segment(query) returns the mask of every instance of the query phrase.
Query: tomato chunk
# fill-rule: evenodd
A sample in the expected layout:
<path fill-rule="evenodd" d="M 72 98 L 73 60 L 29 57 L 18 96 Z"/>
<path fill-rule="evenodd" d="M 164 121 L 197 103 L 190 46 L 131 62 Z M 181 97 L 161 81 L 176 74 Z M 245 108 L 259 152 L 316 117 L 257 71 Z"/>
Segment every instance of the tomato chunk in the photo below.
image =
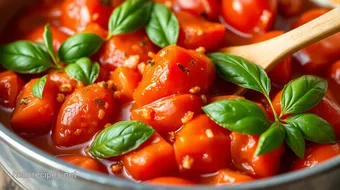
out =
<path fill-rule="evenodd" d="M 195 49 L 201 46 L 205 48 L 206 50 L 210 51 L 215 49 L 219 47 L 223 44 L 226 30 L 222 24 L 210 22 L 205 20 L 204 19 L 186 12 L 181 12 L 175 13 L 180 25 L 180 32 L 178 41 L 178 45 L 188 49 Z"/>
<path fill-rule="evenodd" d="M 211 85 L 215 76 L 215 69 L 210 59 L 203 54 L 190 50 L 186 50 L 177 46 L 173 45 L 165 48 L 158 53 L 154 58 L 155 64 L 149 69 L 144 74 L 141 82 L 134 93 L 133 97 L 137 105 L 141 106 L 152 102 L 163 97 L 179 93 L 188 93 L 191 88 L 196 87 L 200 89 L 199 93 L 203 93 L 207 92 Z"/>
<path fill-rule="evenodd" d="M 218 171 L 216 175 L 209 177 L 203 180 L 205 184 L 208 184 L 217 186 L 230 185 L 244 183 L 253 181 L 255 179 L 243 173 L 238 171 L 234 171 L 229 169 L 222 169 Z"/>
<path fill-rule="evenodd" d="M 328 81 L 328 89 L 334 96 L 334 97 L 340 105 L 340 90 L 339 92 L 340 84 L 340 60 L 339 60 L 328 67 L 327 71 L 325 74 L 324 79 L 325 77 Z"/>
<path fill-rule="evenodd" d="M 107 170 L 105 166 L 98 161 L 90 157 L 84 156 L 77 156 L 73 155 L 71 156 L 63 156 L 57 157 L 60 159 L 64 161 L 75 165 L 84 169 L 102 173 L 107 173 Z"/>
<path fill-rule="evenodd" d="M 152 184 L 158 185 L 175 186 L 190 186 L 194 185 L 194 183 L 188 180 L 176 177 L 160 177 L 148 181 L 147 183 Z"/>
<path fill-rule="evenodd" d="M 159 134 L 155 133 L 153 136 L 144 143 L 137 149 L 131 152 L 126 154 L 121 157 L 123 164 L 128 172 L 134 179 L 139 180 L 147 180 L 163 176 L 169 174 L 177 170 L 175 159 L 173 147 L 162 138 Z"/>
<path fill-rule="evenodd" d="M 40 79 L 33 79 L 28 82 L 18 96 L 16 106 L 13 113 L 10 123 L 12 128 L 16 131 L 20 133 L 37 134 L 42 134 L 48 132 L 50 129 L 57 113 L 57 89 L 54 84 L 54 83 L 49 80 L 46 82 L 41 100 L 32 94 L 32 86 Z"/>
<path fill-rule="evenodd" d="M 108 33 L 108 31 L 101 27 L 99 24 L 95 23 L 89 23 L 86 27 L 82 32 L 85 33 L 91 33 L 95 34 L 99 36 L 103 39 L 105 39 L 107 37 Z"/>
<path fill-rule="evenodd" d="M 206 17 L 210 20 L 216 20 L 218 15 L 218 0 L 174 0 L 173 5 L 175 10 L 176 9 L 177 9 L 190 12 L 190 13 L 195 15 L 197 16 L 201 16 Z"/>
<path fill-rule="evenodd" d="M 188 94 L 182 95 L 174 95 L 166 97 L 154 102 L 132 110 L 131 113 L 131 119 L 142 121 L 148 124 L 161 133 L 166 132 L 176 131 L 182 126 L 183 122 L 182 120 L 185 120 L 185 117 L 191 117 L 196 114 L 202 112 L 201 107 L 203 106 L 203 102 L 201 98 L 197 96 Z"/>
<path fill-rule="evenodd" d="M 143 30 L 139 30 L 132 33 L 120 35 L 113 36 L 109 41 L 105 42 L 102 47 L 98 54 L 99 58 L 101 64 L 110 71 L 114 71 L 116 67 L 121 66 L 125 63 L 124 62 L 132 56 L 139 56 L 139 59 L 136 64 L 140 62 L 145 62 L 150 59 L 148 56 L 148 52 L 157 52 L 157 49 L 149 39 Z"/>
<path fill-rule="evenodd" d="M 133 99 L 133 93 L 137 87 L 142 77 L 140 73 L 136 70 L 125 67 L 119 67 L 110 75 L 110 79 L 113 80 L 114 84 L 116 90 L 120 92 L 120 99 L 125 102 L 134 100 Z"/>
<path fill-rule="evenodd" d="M 174 147 L 177 163 L 179 167 L 182 172 L 188 172 L 194 174 L 203 174 L 215 172 L 227 166 L 230 162 L 230 143 L 229 132 L 225 129 L 219 126 L 211 120 L 208 116 L 204 115 L 199 115 L 184 125 L 177 134 L 175 142 Z"/>
<path fill-rule="evenodd" d="M 61 70 L 51 70 L 48 75 L 48 79 L 53 82 L 58 89 L 60 93 L 67 95 L 71 94 L 76 88 L 84 86 L 83 85 L 83 84 L 74 79 L 70 78 L 70 77 L 65 71 Z"/>
<path fill-rule="evenodd" d="M 294 16 L 300 13 L 304 5 L 304 0 L 279 0 L 279 12 L 285 16 Z"/>
<path fill-rule="evenodd" d="M 17 96 L 25 84 L 23 80 L 15 73 L 11 71 L 5 71 L 0 73 L 0 105 L 5 107 L 12 108 L 15 106 Z"/>
<path fill-rule="evenodd" d="M 293 164 L 292 166 L 292 170 L 297 170 L 306 168 L 310 168 L 314 167 L 318 164 L 323 162 L 340 155 L 340 143 L 335 143 L 337 144 L 324 144 L 326 145 L 318 144 L 310 144 L 306 149 L 305 157 L 302 159 L 298 158 Z"/>
<path fill-rule="evenodd" d="M 284 151 L 284 146 L 283 145 L 277 149 L 271 152 L 264 155 L 258 156 L 254 156 L 255 151 L 257 147 L 259 137 L 251 135 L 245 135 L 233 132 L 231 134 L 231 155 L 235 166 L 242 171 L 246 172 L 248 174 L 258 178 L 269 177 L 275 175 L 278 171 L 280 167 L 280 160 L 282 155 Z"/>
<path fill-rule="evenodd" d="M 113 120 L 115 115 L 116 104 L 113 97 L 112 91 L 105 86 L 104 83 L 97 83 L 76 90 L 70 95 L 66 99 L 62 105 L 57 118 L 56 125 L 53 131 L 52 135 L 54 142 L 57 146 L 71 146 L 85 142 L 91 139 L 95 133 L 102 129 L 105 125 Z"/>

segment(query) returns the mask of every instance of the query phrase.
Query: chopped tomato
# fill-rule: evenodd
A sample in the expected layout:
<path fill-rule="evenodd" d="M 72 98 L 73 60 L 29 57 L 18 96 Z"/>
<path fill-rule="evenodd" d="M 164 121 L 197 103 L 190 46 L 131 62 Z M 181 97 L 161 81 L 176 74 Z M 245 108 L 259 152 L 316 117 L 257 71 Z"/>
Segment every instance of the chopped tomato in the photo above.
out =
<path fill-rule="evenodd" d="M 45 85 L 43 93 L 42 98 L 40 99 L 33 95 L 32 90 L 33 85 L 39 80 L 37 79 L 33 79 L 25 85 L 19 95 L 17 99 L 16 106 L 12 115 L 10 123 L 12 128 L 16 131 L 20 133 L 37 134 L 41 134 L 45 133 L 49 131 L 57 113 L 57 109 L 58 105 L 57 100 L 57 89 L 52 81 L 48 80 Z"/>
<path fill-rule="evenodd" d="M 107 37 L 108 33 L 108 31 L 101 27 L 99 24 L 95 23 L 89 23 L 86 27 L 82 32 L 87 33 L 91 33 L 95 34 L 99 36 L 103 39 L 105 39 Z"/>
<path fill-rule="evenodd" d="M 215 172 L 229 165 L 230 163 L 230 144 L 229 131 L 219 126 L 214 122 L 206 115 L 199 115 L 184 125 L 177 134 L 175 142 L 174 147 L 177 163 L 179 167 L 181 172 L 188 172 L 195 175 L 204 174 Z"/>
<path fill-rule="evenodd" d="M 84 86 L 83 85 L 83 84 L 74 79 L 71 78 L 65 71 L 61 70 L 51 70 L 48 75 L 48 79 L 53 82 L 59 91 L 59 92 L 64 94 L 67 95 L 71 94 L 76 88 Z"/>
<path fill-rule="evenodd" d="M 279 0 L 279 12 L 285 16 L 294 16 L 301 12 L 302 9 L 304 5 L 304 0 Z"/>
<path fill-rule="evenodd" d="M 139 60 L 133 64 L 137 65 L 140 62 L 145 62 L 152 58 L 148 57 L 148 52 L 157 52 L 157 48 L 155 47 L 147 36 L 144 31 L 140 30 L 132 33 L 121 35 L 117 35 L 112 37 L 109 41 L 105 42 L 98 54 L 99 58 L 101 64 L 110 71 L 114 71 L 114 69 L 125 64 L 123 63 L 132 56 L 139 56 Z"/>
<path fill-rule="evenodd" d="M 327 78 L 328 82 L 328 89 L 334 96 L 334 97 L 340 105 L 340 90 L 339 92 L 340 84 L 340 60 L 339 60 L 328 67 L 327 71 L 325 74 L 325 78 Z"/>
<path fill-rule="evenodd" d="M 100 69 L 98 77 L 95 82 L 97 82 L 108 81 L 110 78 L 110 73 L 104 66 L 100 65 Z"/>
<path fill-rule="evenodd" d="M 318 144 L 310 144 L 306 149 L 305 157 L 302 159 L 298 158 L 293 164 L 292 166 L 292 170 L 296 170 L 315 167 L 316 165 L 335 157 L 340 155 L 340 143 L 335 143 L 337 144 L 324 144 L 326 145 Z"/>
<path fill-rule="evenodd" d="M 222 0 L 222 15 L 226 23 L 238 30 L 245 33 L 258 33 L 269 30 L 272 26 L 276 18 L 277 10 L 277 6 L 278 0 Z"/>
<path fill-rule="evenodd" d="M 133 99 L 133 93 L 137 87 L 142 77 L 140 73 L 136 70 L 125 67 L 119 67 L 110 75 L 110 79 L 113 80 L 115 89 L 120 92 L 119 99 L 120 99 L 125 102 L 132 101 Z"/>
<path fill-rule="evenodd" d="M 73 146 L 90 140 L 99 130 L 103 129 L 106 124 L 113 121 L 115 115 L 116 104 L 113 98 L 113 92 L 106 87 L 105 83 L 101 82 L 84 87 L 76 90 L 70 95 L 66 99 L 62 105 L 57 118 L 55 127 L 52 134 L 54 142 L 57 146 Z"/>
<path fill-rule="evenodd" d="M 232 185 L 244 183 L 254 181 L 255 179 L 249 176 L 248 175 L 238 171 L 234 171 L 229 169 L 222 169 L 218 171 L 216 175 L 203 179 L 203 181 L 205 184 L 216 185 L 214 186 Z"/>
<path fill-rule="evenodd" d="M 147 183 L 152 184 L 158 185 L 175 186 L 190 186 L 194 185 L 194 183 L 188 180 L 176 177 L 160 177 L 148 181 Z"/>
<path fill-rule="evenodd" d="M 210 20 L 216 20 L 218 15 L 218 0 L 174 0 L 173 4 L 174 8 L 175 9 L 184 10 L 182 11 L 187 11 L 197 16 L 205 17 L 209 19 Z"/>
<path fill-rule="evenodd" d="M 222 24 L 210 22 L 203 19 L 198 16 L 192 15 L 189 13 L 183 11 L 175 13 L 180 25 L 180 32 L 178 41 L 178 45 L 188 49 L 195 49 L 203 46 L 206 50 L 210 51 L 214 50 L 222 45 L 224 41 L 226 28 Z"/>
<path fill-rule="evenodd" d="M 143 78 L 133 95 L 137 105 L 141 106 L 152 102 L 156 100 L 173 94 L 182 93 L 188 93 L 192 88 L 199 87 L 199 93 L 206 93 L 212 84 L 215 74 L 215 69 L 210 59 L 203 54 L 191 50 L 187 50 L 174 45 L 171 45 L 160 51 L 154 58 L 154 65 L 144 73 Z"/>
<path fill-rule="evenodd" d="M 292 62 L 292 57 L 290 56 L 283 61 L 277 65 L 268 72 L 268 75 L 272 81 L 274 83 L 278 85 L 282 86 L 289 82 L 292 78 L 293 73 Z M 283 34 L 284 34 L 284 31 L 270 31 L 261 36 L 256 37 L 254 40 L 254 42 L 260 42 L 268 40 L 272 38 L 274 38 Z"/>
<path fill-rule="evenodd" d="M 166 97 L 154 102 L 135 109 L 131 110 L 131 119 L 142 121 L 148 124 L 161 133 L 175 131 L 179 129 L 185 121 L 191 118 L 196 114 L 202 112 L 201 107 L 203 106 L 203 102 L 201 98 L 197 96 L 188 94 L 182 95 L 174 95 Z"/>
<path fill-rule="evenodd" d="M 64 161 L 75 165 L 84 169 L 102 173 L 107 173 L 107 170 L 105 166 L 98 161 L 90 157 L 84 156 L 76 156 L 72 155 L 74 156 L 63 156 L 57 157 L 60 159 Z"/>
<path fill-rule="evenodd" d="M 134 179 L 139 180 L 147 180 L 159 177 L 170 174 L 177 170 L 174 153 L 174 150 L 172 146 L 162 138 L 159 134 L 155 133 L 152 137 L 145 142 L 137 149 L 124 155 L 121 157 L 123 164 L 128 172 Z"/>
<path fill-rule="evenodd" d="M 11 71 L 5 71 L 0 73 L 0 105 L 5 107 L 14 108 L 16 101 L 16 99 L 19 93 L 25 84 L 23 80 L 15 73 Z"/>
<path fill-rule="evenodd" d="M 269 153 L 259 156 L 254 156 L 255 151 L 257 147 L 259 137 L 252 135 L 246 135 L 233 132 L 231 134 L 231 154 L 234 165 L 239 169 L 244 172 L 257 178 L 261 178 L 273 176 L 273 175 L 277 174 L 280 168 L 280 159 L 284 152 L 284 147 L 283 145 L 277 149 Z"/>

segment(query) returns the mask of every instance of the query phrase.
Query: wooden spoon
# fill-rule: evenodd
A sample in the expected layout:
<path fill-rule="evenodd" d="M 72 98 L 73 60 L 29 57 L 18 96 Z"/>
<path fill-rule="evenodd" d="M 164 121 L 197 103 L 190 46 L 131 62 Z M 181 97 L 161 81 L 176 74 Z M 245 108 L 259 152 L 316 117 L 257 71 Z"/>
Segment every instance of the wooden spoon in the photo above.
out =
<path fill-rule="evenodd" d="M 323 39 L 327 37 L 340 31 L 340 6 L 315 19 L 299 27 L 284 34 L 266 41 L 254 44 L 249 45 L 229 47 L 220 49 L 219 51 L 240 56 L 260 66 L 265 69 L 269 70 L 282 61 L 286 57 L 307 46 Z"/>

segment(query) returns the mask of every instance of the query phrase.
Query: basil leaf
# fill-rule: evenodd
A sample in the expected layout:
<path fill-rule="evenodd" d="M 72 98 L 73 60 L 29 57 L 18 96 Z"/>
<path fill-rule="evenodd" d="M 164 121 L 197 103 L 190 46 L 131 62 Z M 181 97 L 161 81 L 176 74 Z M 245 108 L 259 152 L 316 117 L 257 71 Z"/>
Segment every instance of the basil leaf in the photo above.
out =
<path fill-rule="evenodd" d="M 305 114 L 300 114 L 289 117 L 285 120 L 287 123 L 292 125 L 300 129 L 305 139 L 306 139 L 313 142 L 323 144 L 331 143 L 335 143 L 336 141 L 336 137 L 333 129 L 331 125 L 325 120 L 314 114 L 308 113 L 303 113 Z"/>
<path fill-rule="evenodd" d="M 151 41 L 158 46 L 162 48 L 172 44 L 176 44 L 178 39 L 179 33 L 179 23 L 175 15 L 168 8 L 161 4 L 155 3 L 152 9 L 151 16 L 150 20 L 146 27 L 146 32 Z"/>
<path fill-rule="evenodd" d="M 136 149 L 143 143 L 153 135 L 155 131 L 152 127 L 142 122 L 136 121 L 121 121 L 104 129 L 95 139 L 91 146 L 89 150 L 90 154 L 96 157 L 103 158 L 107 158 L 121 155 Z"/>
<path fill-rule="evenodd" d="M 48 23 L 45 27 L 43 35 L 44 41 L 46 47 L 48 52 L 54 61 L 55 59 L 56 61 L 55 56 L 56 58 L 55 53 L 53 47 L 53 42 L 52 33 L 50 29 L 50 25 Z"/>
<path fill-rule="evenodd" d="M 216 69 L 218 73 L 223 79 L 231 82 L 239 86 L 257 91 L 264 94 L 268 96 L 271 89 L 271 85 L 270 80 L 265 71 L 259 66 L 255 64 L 250 62 L 243 58 L 238 56 L 222 53 L 213 53 L 208 55 L 212 60 L 215 65 Z"/>
<path fill-rule="evenodd" d="M 299 128 L 296 127 L 290 124 L 286 124 L 285 123 L 284 128 L 286 132 L 286 137 L 285 142 L 298 157 L 303 158 L 305 153 L 305 140 Z"/>
<path fill-rule="evenodd" d="M 77 80 L 81 82 L 85 85 L 88 85 L 94 83 L 98 77 L 100 69 L 100 67 L 98 63 L 92 63 L 90 59 L 86 57 L 78 60 L 74 63 L 73 64 L 69 64 L 65 69 L 65 72 L 72 78 Z"/>
<path fill-rule="evenodd" d="M 74 62 L 78 59 L 82 58 L 83 57 L 88 57 L 92 55 L 98 51 L 101 46 L 103 42 L 102 38 L 95 34 L 89 33 L 79 33 L 67 39 L 61 46 L 58 52 L 59 59 L 62 61 L 70 63 Z"/>
<path fill-rule="evenodd" d="M 219 125 L 232 131 L 244 134 L 259 134 L 263 132 L 267 129 L 270 124 L 263 110 L 258 106 L 254 103 L 248 100 L 244 99 L 232 99 L 228 100 L 224 100 L 218 101 L 202 107 L 203 111 L 214 121 Z"/>
<path fill-rule="evenodd" d="M 285 139 L 285 131 L 282 124 L 278 122 L 275 122 L 270 126 L 268 130 L 267 130 L 260 136 L 257 147 L 255 152 L 255 156 L 258 156 L 271 152 L 276 149 L 279 148 Z"/>
<path fill-rule="evenodd" d="M 50 58 L 48 53 L 38 44 L 33 43 L 28 41 L 17 41 L 0 47 L 0 63 L 5 69 L 24 74 L 31 74 L 40 73 L 52 67 L 53 65 Z"/>
<path fill-rule="evenodd" d="M 150 15 L 153 3 L 152 4 L 152 0 L 128 0 L 123 3 L 123 4 L 116 8 L 115 8 L 110 17 L 109 24 L 109 38 L 114 35 L 129 33 L 137 30 L 141 28 L 146 25 L 149 20 Z"/>
<path fill-rule="evenodd" d="M 33 85 L 32 90 L 32 94 L 36 97 L 40 99 L 42 99 L 42 97 L 44 89 L 47 79 L 47 75 L 46 75 L 42 77 Z"/>
<path fill-rule="evenodd" d="M 319 104 L 326 92 L 328 84 L 326 80 L 319 77 L 309 75 L 305 75 L 288 83 L 284 88 L 281 96 L 281 100 L 282 108 L 281 115 L 293 113 L 300 113 L 305 112 L 309 110 L 318 104 Z"/>

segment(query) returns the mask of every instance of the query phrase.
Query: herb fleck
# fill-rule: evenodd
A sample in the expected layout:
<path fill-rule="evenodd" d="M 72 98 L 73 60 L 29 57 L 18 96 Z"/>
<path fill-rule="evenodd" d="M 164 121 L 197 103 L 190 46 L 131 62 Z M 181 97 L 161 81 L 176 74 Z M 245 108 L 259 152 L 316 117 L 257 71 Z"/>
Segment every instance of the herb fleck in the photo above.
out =
<path fill-rule="evenodd" d="M 195 61 L 194 60 L 190 60 L 190 64 L 193 65 L 195 64 Z"/>
<path fill-rule="evenodd" d="M 151 66 L 155 65 L 155 61 L 153 60 L 147 60 L 147 64 L 150 64 Z"/>
<path fill-rule="evenodd" d="M 94 100 L 99 106 L 103 107 L 104 105 L 103 101 L 100 99 L 96 99 Z"/>
<path fill-rule="evenodd" d="M 183 66 L 181 63 L 177 63 L 177 65 L 182 72 L 186 72 L 187 75 L 190 75 L 190 69 L 188 69 L 188 68 Z"/>
<path fill-rule="evenodd" d="M 140 42 L 140 46 L 144 47 L 146 44 L 145 40 L 143 40 Z"/>

